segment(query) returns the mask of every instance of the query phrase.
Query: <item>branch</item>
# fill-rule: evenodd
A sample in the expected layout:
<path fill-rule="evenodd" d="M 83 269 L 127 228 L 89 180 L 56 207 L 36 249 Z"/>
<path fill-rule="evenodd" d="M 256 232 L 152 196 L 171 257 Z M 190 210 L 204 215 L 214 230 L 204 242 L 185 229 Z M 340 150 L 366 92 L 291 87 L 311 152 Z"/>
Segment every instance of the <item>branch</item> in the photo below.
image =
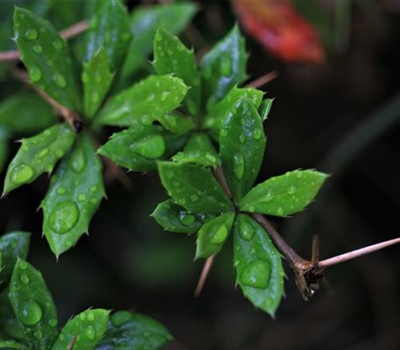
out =
<path fill-rule="evenodd" d="M 246 87 L 257 88 L 258 88 L 268 83 L 278 77 L 278 72 L 276 71 L 272 71 L 246 84 Z"/>
<path fill-rule="evenodd" d="M 199 297 L 203 288 L 208 275 L 211 269 L 212 265 L 214 261 L 215 255 L 210 256 L 212 257 L 207 258 L 203 267 L 202 272 L 200 277 L 196 288 L 194 294 L 195 297 Z"/>

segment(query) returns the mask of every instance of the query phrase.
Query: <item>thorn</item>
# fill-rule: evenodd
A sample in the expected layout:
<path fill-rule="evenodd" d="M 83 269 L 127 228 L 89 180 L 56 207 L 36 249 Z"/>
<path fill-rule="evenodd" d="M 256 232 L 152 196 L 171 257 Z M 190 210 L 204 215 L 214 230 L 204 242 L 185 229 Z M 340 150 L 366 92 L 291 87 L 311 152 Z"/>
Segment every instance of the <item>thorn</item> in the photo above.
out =
<path fill-rule="evenodd" d="M 213 255 L 206 259 L 206 260 L 204 264 L 203 269 L 200 276 L 199 280 L 194 293 L 194 297 L 199 297 L 204 286 L 206 280 L 211 268 L 214 261 L 215 255 Z"/>

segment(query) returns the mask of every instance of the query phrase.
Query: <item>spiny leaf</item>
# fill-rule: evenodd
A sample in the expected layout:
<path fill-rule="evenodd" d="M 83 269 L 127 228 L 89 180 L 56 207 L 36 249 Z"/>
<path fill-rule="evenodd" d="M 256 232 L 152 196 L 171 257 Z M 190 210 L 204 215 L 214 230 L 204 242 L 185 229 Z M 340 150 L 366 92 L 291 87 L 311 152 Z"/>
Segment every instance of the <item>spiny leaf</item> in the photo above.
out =
<path fill-rule="evenodd" d="M 245 53 L 244 40 L 237 26 L 233 26 L 235 27 L 220 41 L 204 56 L 201 64 L 202 74 L 202 83 L 203 93 L 206 98 L 208 109 L 215 103 L 223 98 L 228 92 L 233 87 L 244 80 L 246 76 L 246 62 L 247 58 Z"/>
<path fill-rule="evenodd" d="M 197 10 L 197 5 L 193 3 L 173 3 L 169 4 L 164 4 L 149 6 L 142 6 L 136 7 L 131 16 L 130 22 L 131 32 L 140 34 L 135 37 L 131 42 L 122 72 L 122 76 L 126 77 L 135 73 L 146 63 L 147 57 L 151 52 L 153 45 L 153 41 L 157 28 L 161 27 L 173 34 L 180 32 L 191 20 Z"/>
<path fill-rule="evenodd" d="M 267 119 L 273 104 L 274 100 L 275 99 L 264 99 L 259 107 L 259 113 L 262 118 L 263 122 L 264 121 Z"/>
<path fill-rule="evenodd" d="M 210 170 L 201 166 L 191 164 L 167 162 L 158 162 L 158 169 L 161 180 L 168 193 L 174 200 L 177 204 L 182 206 L 192 213 L 220 213 L 232 210 L 231 203 L 219 184 L 213 176 Z"/>
<path fill-rule="evenodd" d="M 219 252 L 227 238 L 231 230 L 235 216 L 233 212 L 223 214 L 206 222 L 201 228 L 198 233 L 197 241 L 196 242 L 197 246 L 196 253 L 196 258 L 206 258 Z"/>
<path fill-rule="evenodd" d="M 114 75 L 110 72 L 108 59 L 104 50 L 100 49 L 99 51 L 93 54 L 88 62 L 84 63 L 82 77 L 84 96 L 84 110 L 86 119 L 92 119 L 103 101 L 112 83 Z"/>
<path fill-rule="evenodd" d="M 240 209 L 244 211 L 261 213 L 269 215 L 284 217 L 302 210 L 312 201 L 317 194 L 320 188 L 328 176 L 323 173 L 312 170 L 294 170 L 283 175 L 271 178 L 253 188 L 239 203 Z"/>
<path fill-rule="evenodd" d="M 200 87 L 200 77 L 196 62 L 195 55 L 193 49 L 189 51 L 178 38 L 162 28 L 159 28 L 155 36 L 154 43 L 154 60 L 153 65 L 159 74 L 165 74 L 172 73 L 183 80 L 185 84 L 191 88 L 184 101 L 183 104 L 187 112 L 192 115 L 196 115 L 200 108 Z"/>
<path fill-rule="evenodd" d="M 106 330 L 110 311 L 102 309 L 91 309 L 83 312 L 68 321 L 62 330 L 57 340 L 51 350 L 63 350 L 67 349 L 82 350 L 95 349 L 98 344 L 101 340 Z"/>
<path fill-rule="evenodd" d="M 123 62 L 124 57 L 130 41 L 132 37 L 129 26 L 129 16 L 126 9 L 120 0 L 110 0 L 101 2 L 98 11 L 89 24 L 89 28 L 86 33 L 85 44 L 85 57 L 86 61 L 90 61 L 95 54 L 103 47 L 109 62 L 111 71 L 115 71 Z"/>
<path fill-rule="evenodd" d="M 29 349 L 29 347 L 24 344 L 20 343 L 19 343 L 13 340 L 5 340 L 0 338 L 0 349 L 4 349 L 2 348 L 9 349 Z"/>
<path fill-rule="evenodd" d="M 22 185 L 33 182 L 37 177 L 46 172 L 51 173 L 56 162 L 65 155 L 71 146 L 74 140 L 76 134 L 65 124 L 60 124 L 49 128 L 39 134 L 29 138 L 23 139 L 20 149 L 10 163 L 8 167 L 4 185 L 4 194 Z"/>
<path fill-rule="evenodd" d="M 173 338 L 170 332 L 162 325 L 158 322 L 148 317 L 138 313 L 134 313 L 127 311 L 119 311 L 112 314 L 104 337 L 96 349 L 97 350 L 130 349 L 160 349 L 167 345 Z"/>
<path fill-rule="evenodd" d="M 8 284 L 10 278 L 15 264 L 17 260 L 17 258 L 26 259 L 28 253 L 30 241 L 30 235 L 28 232 L 20 231 L 14 231 L 6 234 L 0 237 L 1 268 L 0 271 L 0 290 L 4 289 Z"/>
<path fill-rule="evenodd" d="M 101 162 L 95 154 L 93 146 L 88 135 L 80 134 L 69 155 L 65 157 L 52 177 L 49 189 L 42 203 L 43 215 L 44 215 L 43 226 L 43 232 L 47 239 L 53 253 L 57 256 L 69 249 L 76 243 L 83 233 L 87 232 L 90 221 L 92 217 L 97 210 L 104 195 L 104 185 L 103 183 Z"/>
<path fill-rule="evenodd" d="M 240 285 L 244 295 L 251 301 L 253 305 L 268 313 L 273 317 L 282 297 L 283 291 L 283 283 L 284 273 L 281 262 L 281 256 L 262 227 L 247 215 L 239 214 L 235 221 L 234 228 L 234 263 L 237 273 L 236 283 Z"/>
<path fill-rule="evenodd" d="M 154 211 L 151 215 L 156 221 L 159 225 L 163 227 L 166 231 L 171 232 L 184 233 L 191 234 L 196 233 L 205 221 L 213 217 L 211 214 L 193 214 L 188 211 L 183 207 L 176 204 L 171 200 L 166 200 L 158 205 Z"/>
<path fill-rule="evenodd" d="M 76 81 L 69 50 L 65 42 L 51 24 L 39 16 L 27 10 L 16 7 L 14 14 L 14 29 L 16 42 L 21 53 L 21 59 L 28 69 L 31 82 L 44 91 L 62 105 L 76 111 L 80 110 L 81 102 L 80 95 L 78 91 Z"/>
<path fill-rule="evenodd" d="M 178 107 L 188 91 L 188 87 L 181 80 L 170 75 L 163 76 L 150 76 L 129 88 L 116 96 L 109 101 L 102 110 L 96 120 L 100 124 L 123 126 L 130 126 L 138 121 L 150 125 L 153 121 Z"/>
<path fill-rule="evenodd" d="M 23 329 L 16 317 L 13 309 L 11 305 L 8 297 L 9 289 L 7 288 L 2 292 L 0 294 L 0 337 L 4 339 L 13 339 L 19 342 L 24 343 L 28 348 L 26 337 Z"/>
<path fill-rule="evenodd" d="M 30 91 L 28 91 L 15 94 L 8 98 L 3 100 L 0 106 L 0 127 L 3 127 L 13 133 L 22 133 L 25 135 L 42 131 L 44 129 L 54 124 L 57 120 L 50 105 L 47 103 L 35 93 Z"/>
<path fill-rule="evenodd" d="M 221 128 L 220 139 L 220 151 L 222 166 L 226 180 L 234 199 L 238 202 L 251 188 L 258 174 L 263 158 L 266 140 L 261 119 L 256 109 L 252 103 L 247 97 L 243 97 L 233 105 Z"/>
<path fill-rule="evenodd" d="M 58 323 L 56 309 L 52 297 L 40 272 L 24 260 L 18 259 L 15 265 L 11 279 L 9 289 L 9 299 L 18 320 L 23 329 L 27 339 L 32 345 L 34 349 L 48 349 L 54 342 L 58 333 L 57 327 Z"/>
<path fill-rule="evenodd" d="M 176 115 L 171 113 L 167 113 L 157 118 L 157 120 L 165 129 L 170 131 L 174 133 L 187 133 L 191 130 L 195 129 L 196 127 L 195 123 L 190 119 L 185 117 Z"/>

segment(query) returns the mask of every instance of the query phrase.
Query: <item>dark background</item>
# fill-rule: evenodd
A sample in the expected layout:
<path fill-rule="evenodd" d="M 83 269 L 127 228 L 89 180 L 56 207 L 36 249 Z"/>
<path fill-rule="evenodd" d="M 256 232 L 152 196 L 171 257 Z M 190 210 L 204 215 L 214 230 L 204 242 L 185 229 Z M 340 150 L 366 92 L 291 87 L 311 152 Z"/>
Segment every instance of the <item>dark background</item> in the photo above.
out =
<path fill-rule="evenodd" d="M 286 267 L 288 279 L 285 283 L 285 295 L 274 320 L 251 305 L 234 285 L 231 242 L 227 244 L 217 258 L 201 296 L 193 299 L 193 292 L 204 261 L 193 262 L 195 249 L 194 238 L 164 232 L 149 216 L 158 202 L 166 198 L 156 173 L 144 174 L 128 174 L 133 186 L 129 191 L 119 182 L 111 182 L 107 188 L 108 200 L 103 202 L 90 227 L 90 237 L 83 237 L 74 249 L 62 255 L 58 263 L 50 253 L 46 241 L 41 238 L 41 212 L 35 212 L 47 188 L 47 178 L 43 177 L 33 184 L 16 190 L 0 201 L 0 231 L 23 229 L 33 233 L 29 260 L 43 272 L 54 297 L 63 323 L 71 316 L 91 306 L 115 309 L 130 308 L 154 317 L 168 327 L 182 346 L 191 349 L 400 349 L 400 247 L 394 247 L 327 269 L 327 282 L 311 300 L 305 302 L 297 290 L 290 271 Z M 400 158 L 399 140 L 400 100 L 400 7 L 397 1 L 351 1 L 350 30 L 342 40 L 348 44 L 328 47 L 326 62 L 318 65 L 288 64 L 266 54 L 259 44 L 247 37 L 246 44 L 250 57 L 248 65 L 250 80 L 275 69 L 279 77 L 262 87 L 270 97 L 276 98 L 265 128 L 268 138 L 265 159 L 259 181 L 298 168 L 314 168 L 332 174 L 316 201 L 304 212 L 284 220 L 271 220 L 300 255 L 310 258 L 312 236 L 318 234 L 321 239 L 321 257 L 325 258 L 367 245 L 399 236 L 400 184 L 398 169 Z M 183 33 L 184 38 L 210 45 L 225 34 L 235 21 L 228 2 L 206 2 L 192 25 L 202 33 L 200 38 L 191 31 Z M 333 10 L 333 1 L 327 1 L 324 8 L 329 17 Z"/>

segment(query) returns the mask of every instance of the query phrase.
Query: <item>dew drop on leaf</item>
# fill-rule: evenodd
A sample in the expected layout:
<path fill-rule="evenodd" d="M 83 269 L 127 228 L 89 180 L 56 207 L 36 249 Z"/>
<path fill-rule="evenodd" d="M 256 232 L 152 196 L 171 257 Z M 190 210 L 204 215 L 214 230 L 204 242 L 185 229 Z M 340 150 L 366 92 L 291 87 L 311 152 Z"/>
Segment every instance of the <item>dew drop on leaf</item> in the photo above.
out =
<path fill-rule="evenodd" d="M 43 333 L 39 330 L 38 330 L 34 332 L 34 336 L 35 338 L 40 340 L 41 339 L 43 338 Z"/>
<path fill-rule="evenodd" d="M 27 274 L 23 273 L 20 278 L 22 283 L 26 285 L 29 284 L 30 280 Z"/>
<path fill-rule="evenodd" d="M 39 67 L 35 66 L 37 65 L 33 65 L 29 67 L 29 74 L 31 81 L 32 82 L 34 83 L 40 81 L 42 77 L 42 72 Z"/>
<path fill-rule="evenodd" d="M 93 326 L 88 326 L 85 331 L 85 333 L 86 337 L 90 340 L 94 340 L 96 338 L 96 334 L 95 330 Z"/>
<path fill-rule="evenodd" d="M 288 194 L 293 195 L 297 192 L 297 188 L 294 186 L 290 186 L 288 189 Z"/>
<path fill-rule="evenodd" d="M 225 226 L 227 225 L 215 225 L 217 226 L 213 235 L 210 241 L 214 244 L 220 244 L 224 242 L 228 235 L 228 228 Z"/>
<path fill-rule="evenodd" d="M 39 150 L 36 155 L 36 157 L 41 158 L 47 155 L 49 151 L 49 149 L 48 148 L 44 148 L 40 150 Z"/>
<path fill-rule="evenodd" d="M 244 172 L 244 158 L 242 153 L 236 153 L 233 157 L 233 161 L 234 167 L 233 169 L 236 177 L 239 181 L 240 180 L 243 178 Z"/>
<path fill-rule="evenodd" d="M 48 323 L 51 327 L 55 327 L 57 324 L 57 319 L 53 318 L 51 318 L 48 322 Z"/>
<path fill-rule="evenodd" d="M 38 31 L 36 29 L 30 28 L 24 33 L 24 37 L 28 40 L 34 40 L 38 38 Z"/>
<path fill-rule="evenodd" d="M 80 195 L 79 193 L 78 200 L 80 202 L 85 202 L 87 199 L 87 195 L 83 193 L 81 193 Z"/>
<path fill-rule="evenodd" d="M 261 138 L 262 134 L 262 130 L 260 129 L 256 129 L 253 134 L 253 139 L 257 140 Z"/>
<path fill-rule="evenodd" d="M 57 194 L 62 195 L 66 193 L 66 188 L 61 186 L 61 188 L 60 186 L 57 190 Z"/>
<path fill-rule="evenodd" d="M 78 148 L 72 155 L 71 159 L 70 160 L 70 164 L 73 170 L 77 173 L 79 173 L 83 171 L 86 165 L 86 158 L 84 152 L 83 153 L 82 149 Z"/>
<path fill-rule="evenodd" d="M 25 183 L 32 179 L 34 177 L 35 173 L 32 167 L 28 165 L 24 164 L 21 164 L 17 166 L 12 170 L 10 178 L 11 178 L 11 182 L 17 185 Z"/>
<path fill-rule="evenodd" d="M 53 75 L 53 79 L 56 85 L 61 88 L 65 88 L 67 85 L 67 83 L 64 77 L 60 74 L 57 73 Z"/>
<path fill-rule="evenodd" d="M 244 134 L 242 134 L 244 133 L 240 134 L 239 138 L 239 142 L 243 144 L 245 142 L 245 138 L 246 139 Z"/>
<path fill-rule="evenodd" d="M 132 315 L 130 312 L 126 311 L 121 311 L 114 313 L 111 317 L 111 322 L 115 325 L 113 326 L 118 327 L 128 322 L 132 319 Z"/>
<path fill-rule="evenodd" d="M 225 56 L 227 57 L 223 57 L 220 62 L 220 71 L 222 75 L 227 76 L 231 75 L 232 73 L 232 63 L 229 57 Z"/>
<path fill-rule="evenodd" d="M 151 159 L 155 159 L 160 157 L 164 154 L 166 147 L 164 138 L 160 135 L 151 135 L 146 137 L 145 137 L 136 141 L 130 145 L 130 149 L 146 158 Z"/>
<path fill-rule="evenodd" d="M 269 262 L 265 260 L 259 260 L 259 259 L 252 262 L 246 266 L 241 275 L 241 280 L 243 284 L 247 286 L 256 288 L 263 289 L 267 287 L 270 279 L 271 267 Z"/>
<path fill-rule="evenodd" d="M 41 307 L 36 301 L 32 300 L 27 300 L 29 301 L 24 302 L 20 310 L 19 311 L 19 318 L 21 322 L 28 326 L 32 326 L 38 324 L 42 318 L 43 314 L 43 312 Z"/>
<path fill-rule="evenodd" d="M 59 39 L 57 41 L 56 39 L 53 43 L 53 47 L 57 50 L 61 50 L 63 46 L 63 42 Z"/>
<path fill-rule="evenodd" d="M 190 197 L 191 201 L 193 202 L 197 202 L 199 198 L 196 194 L 192 194 Z"/>
<path fill-rule="evenodd" d="M 195 217 L 193 215 L 189 214 L 186 212 L 180 212 L 178 216 L 179 220 L 183 225 L 188 226 L 194 223 L 195 219 Z"/>
<path fill-rule="evenodd" d="M 32 49 L 35 53 L 39 53 L 43 52 L 43 47 L 41 45 L 37 44 L 38 45 L 34 45 L 32 48 Z"/>
<path fill-rule="evenodd" d="M 277 210 L 277 215 L 283 215 L 283 208 L 281 207 L 280 206 Z"/>
<path fill-rule="evenodd" d="M 161 101 L 166 101 L 170 93 L 166 91 L 165 91 L 161 93 Z"/>
<path fill-rule="evenodd" d="M 74 202 L 69 201 L 65 201 L 58 204 L 51 213 L 49 217 L 49 225 L 52 230 L 57 233 L 62 234 L 67 232 L 71 230 L 75 226 L 78 221 L 80 214 L 79 210 L 77 206 Z"/>
<path fill-rule="evenodd" d="M 97 190 L 98 189 L 97 186 L 91 186 L 89 190 L 91 191 L 89 192 L 95 193 Z"/>
<path fill-rule="evenodd" d="M 95 316 L 93 312 L 88 312 L 87 316 L 87 320 L 92 322 L 93 321 L 95 320 Z"/>
<path fill-rule="evenodd" d="M 263 197 L 263 202 L 269 202 L 273 201 L 275 197 L 274 193 L 272 189 L 269 189 L 266 194 L 264 198 Z"/>
<path fill-rule="evenodd" d="M 241 222 L 239 229 L 239 233 L 242 239 L 243 238 L 245 240 L 251 240 L 253 237 L 255 233 L 255 231 L 254 227 L 250 224 L 246 222 Z"/>

